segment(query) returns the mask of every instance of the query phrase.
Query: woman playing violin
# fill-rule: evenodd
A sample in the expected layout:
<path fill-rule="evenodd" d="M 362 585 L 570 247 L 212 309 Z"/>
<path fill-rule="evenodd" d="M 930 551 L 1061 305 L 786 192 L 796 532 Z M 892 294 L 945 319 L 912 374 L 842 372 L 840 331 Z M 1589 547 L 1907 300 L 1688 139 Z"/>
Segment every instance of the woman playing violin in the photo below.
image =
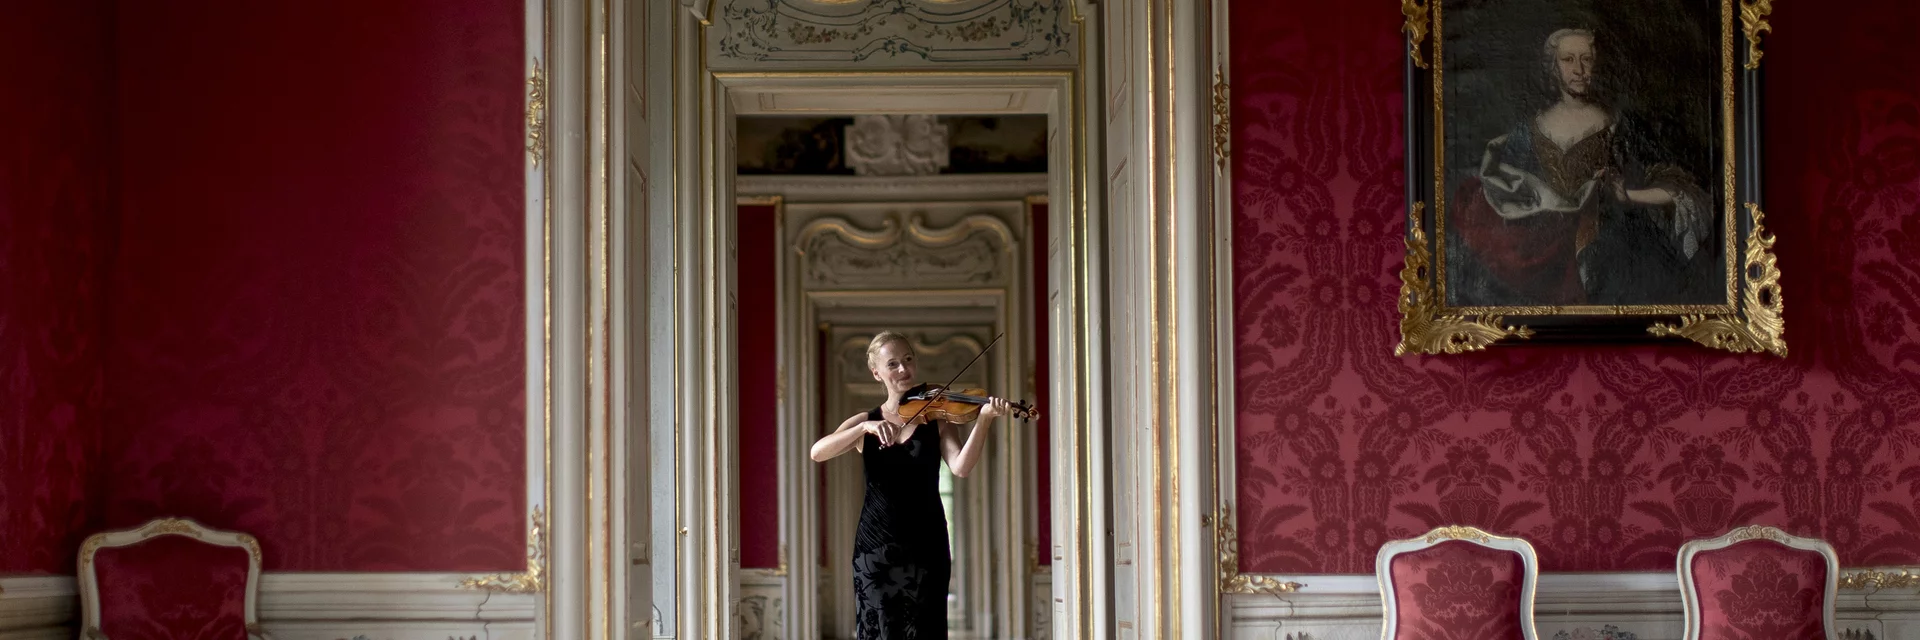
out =
<path fill-rule="evenodd" d="M 887 400 L 879 407 L 850 417 L 812 447 L 811 458 L 820 463 L 852 450 L 860 452 L 865 472 L 865 498 L 856 533 L 853 562 L 858 639 L 946 638 L 951 564 L 947 525 L 938 490 L 939 463 L 944 460 L 954 476 L 964 477 L 976 466 L 988 441 L 992 422 L 1010 410 L 1006 400 L 983 397 L 970 431 L 966 425 L 929 418 L 930 412 L 903 411 L 902 402 L 911 397 L 941 397 L 944 391 L 917 384 L 914 352 L 904 335 L 890 331 L 874 336 L 866 352 L 872 376 L 884 386 Z"/>

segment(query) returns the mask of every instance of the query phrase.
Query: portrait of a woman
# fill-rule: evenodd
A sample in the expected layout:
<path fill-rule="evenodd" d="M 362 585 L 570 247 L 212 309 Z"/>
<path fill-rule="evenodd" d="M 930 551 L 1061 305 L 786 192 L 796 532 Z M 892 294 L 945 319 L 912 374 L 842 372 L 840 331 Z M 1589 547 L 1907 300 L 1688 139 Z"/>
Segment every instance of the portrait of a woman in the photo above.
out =
<path fill-rule="evenodd" d="M 1448 303 L 1455 306 L 1496 305 L 1606 305 L 1708 303 L 1722 300 L 1724 288 L 1716 289 L 1714 261 L 1719 256 L 1714 200 L 1695 173 L 1677 162 L 1671 150 L 1676 133 L 1658 122 L 1640 118 L 1614 101 L 1605 79 L 1634 79 L 1633 72 L 1602 73 L 1609 59 L 1606 43 L 1587 28 L 1561 28 L 1547 35 L 1539 51 L 1540 69 L 1553 96 L 1545 106 L 1485 143 L 1477 168 L 1451 190 L 1448 207 Z"/>
<path fill-rule="evenodd" d="M 884 404 L 850 417 L 812 446 L 811 458 L 821 463 L 852 450 L 860 454 L 865 474 L 865 496 L 856 530 L 852 563 L 857 637 L 862 640 L 947 638 L 947 607 L 952 563 L 946 518 L 939 493 L 939 465 L 945 462 L 955 477 L 966 477 L 981 459 L 994 419 L 1009 412 L 1006 401 L 995 398 L 979 407 L 978 417 L 971 426 L 901 414 L 902 400 L 929 388 L 918 382 L 915 354 L 905 335 L 889 331 L 874 336 L 866 351 L 871 374 L 886 390 Z"/>

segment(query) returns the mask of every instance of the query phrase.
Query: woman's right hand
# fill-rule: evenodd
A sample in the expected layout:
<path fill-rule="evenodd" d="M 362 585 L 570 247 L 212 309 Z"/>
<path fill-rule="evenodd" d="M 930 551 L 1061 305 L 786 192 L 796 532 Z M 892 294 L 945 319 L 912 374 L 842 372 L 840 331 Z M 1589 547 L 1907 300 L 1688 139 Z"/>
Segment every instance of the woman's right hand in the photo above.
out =
<path fill-rule="evenodd" d="M 860 424 L 863 431 L 876 437 L 883 448 L 894 444 L 900 428 L 885 420 L 870 420 Z"/>

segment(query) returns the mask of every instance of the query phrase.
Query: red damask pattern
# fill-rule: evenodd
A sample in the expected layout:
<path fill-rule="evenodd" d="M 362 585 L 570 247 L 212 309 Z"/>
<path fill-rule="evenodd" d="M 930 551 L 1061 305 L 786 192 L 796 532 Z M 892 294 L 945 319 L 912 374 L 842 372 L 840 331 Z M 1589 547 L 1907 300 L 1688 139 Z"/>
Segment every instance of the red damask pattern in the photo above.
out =
<path fill-rule="evenodd" d="M 1517 553 L 1460 541 L 1445 541 L 1428 548 L 1397 555 L 1390 563 L 1391 587 L 1397 606 L 1396 640 L 1518 640 L 1523 638 L 1521 609 L 1525 572 L 1523 559 Z"/>
<path fill-rule="evenodd" d="M 244 607 L 249 558 L 246 549 L 208 544 L 180 535 L 164 535 L 127 546 L 104 548 L 96 552 L 94 569 L 99 588 L 101 620 L 100 629 L 108 638 L 155 640 L 246 640 Z"/>
<path fill-rule="evenodd" d="M 1670 570 L 1680 543 L 1755 522 L 1830 541 L 1848 565 L 1913 564 L 1920 558 L 1920 367 L 1920 235 L 1920 84 L 1887 69 L 1920 68 L 1920 4 L 1875 0 L 1845 12 L 1778 4 L 1767 40 L 1767 224 L 1778 237 L 1792 357 L 1736 356 L 1692 346 L 1588 348 L 1533 346 L 1463 356 L 1395 358 L 1397 273 L 1404 253 L 1403 17 L 1393 4 L 1285 1 L 1232 3 L 1232 80 L 1237 496 L 1243 571 L 1366 573 L 1380 543 L 1450 523 L 1525 536 L 1538 548 L 1544 570 Z"/>
<path fill-rule="evenodd" d="M 0 21 L 0 63 L 13 97 L 0 104 L 0 228 L 0 572 L 72 573 L 74 554 L 91 521 L 89 478 L 96 473 L 102 415 L 103 355 L 100 340 L 103 319 L 107 238 L 113 223 L 110 4 L 89 1 L 18 3 Z"/>
<path fill-rule="evenodd" d="M 1824 558 L 1818 553 L 1765 541 L 1751 541 L 1696 554 L 1691 563 L 1701 614 L 1701 640 L 1824 640 L 1824 601 L 1827 567 Z"/>
<path fill-rule="evenodd" d="M 197 1 L 119 5 L 118 83 L 123 208 L 109 298 L 105 525 L 133 525 L 159 515 L 192 517 L 213 527 L 253 532 L 269 550 L 267 570 L 493 571 L 525 568 L 525 531 L 523 173 L 523 5 L 511 0 L 280 2 Z"/>
<path fill-rule="evenodd" d="M 777 344 L 780 328 L 777 322 L 779 305 L 776 261 L 782 257 L 776 205 L 740 205 L 736 207 L 737 251 L 737 332 L 738 374 L 742 408 L 778 406 L 781 401 Z M 780 541 L 779 440 L 776 422 L 767 411 L 746 411 L 739 426 L 738 475 L 740 502 L 740 563 L 743 568 L 772 568 L 778 566 Z M 812 465 L 811 461 L 793 460 L 786 463 Z"/>

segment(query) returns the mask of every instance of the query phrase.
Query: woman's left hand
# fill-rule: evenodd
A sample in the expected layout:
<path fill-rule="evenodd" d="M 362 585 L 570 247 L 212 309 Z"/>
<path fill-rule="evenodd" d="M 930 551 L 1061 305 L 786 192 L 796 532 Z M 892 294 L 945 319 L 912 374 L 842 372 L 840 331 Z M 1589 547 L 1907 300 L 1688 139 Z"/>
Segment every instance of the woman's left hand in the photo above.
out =
<path fill-rule="evenodd" d="M 981 420 L 990 420 L 1006 414 L 1009 410 L 1009 405 L 1005 400 L 998 398 L 993 398 L 987 403 L 982 405 L 979 414 Z"/>

